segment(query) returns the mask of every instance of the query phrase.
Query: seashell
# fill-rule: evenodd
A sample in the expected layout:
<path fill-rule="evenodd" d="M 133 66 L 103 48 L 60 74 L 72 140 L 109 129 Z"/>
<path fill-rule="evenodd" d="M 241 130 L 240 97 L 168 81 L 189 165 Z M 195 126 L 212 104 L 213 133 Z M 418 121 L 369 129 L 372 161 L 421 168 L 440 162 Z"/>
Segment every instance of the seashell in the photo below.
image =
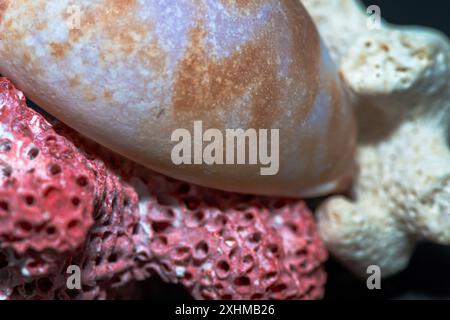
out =
<path fill-rule="evenodd" d="M 355 147 L 355 121 L 349 101 L 336 70 L 311 18 L 299 1 L 283 0 L 250 0 L 246 1 L 216 0 L 175 0 L 153 1 L 121 0 L 79 0 L 76 6 L 70 0 L 0 0 L 0 73 L 12 79 L 25 94 L 49 113 L 90 138 L 154 170 L 182 180 L 223 190 L 257 194 L 302 197 L 323 195 L 346 187 L 352 172 Z M 175 165 L 170 157 L 174 146 L 171 136 L 176 129 L 184 128 L 191 131 L 195 121 L 202 121 L 203 130 L 214 128 L 223 132 L 227 129 L 279 129 L 279 167 L 275 175 L 262 175 L 258 165 L 188 164 Z"/>

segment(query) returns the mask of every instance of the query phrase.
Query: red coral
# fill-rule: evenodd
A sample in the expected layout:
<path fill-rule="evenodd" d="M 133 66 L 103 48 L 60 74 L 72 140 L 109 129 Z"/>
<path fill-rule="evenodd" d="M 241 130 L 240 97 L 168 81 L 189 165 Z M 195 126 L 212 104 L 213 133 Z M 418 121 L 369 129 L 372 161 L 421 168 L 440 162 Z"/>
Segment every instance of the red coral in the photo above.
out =
<path fill-rule="evenodd" d="M 321 297 L 325 276 L 320 263 L 327 257 L 315 232 L 315 226 L 312 218 L 302 202 L 284 201 L 259 197 L 226 194 L 185 184 L 163 180 L 158 182 L 162 199 L 157 203 L 150 202 L 144 221 L 151 227 L 148 231 L 151 239 L 148 251 L 154 255 L 154 268 L 163 279 L 174 283 L 179 282 L 188 287 L 196 298 L 211 299 L 256 299 L 267 298 L 282 299 L 317 298 Z"/>
<path fill-rule="evenodd" d="M 1 172 L 0 205 L 0 242 L 3 248 L 10 249 L 23 260 L 21 274 L 36 276 L 55 271 L 47 261 L 59 260 L 63 255 L 71 253 L 82 245 L 93 222 L 92 216 L 93 186 L 87 184 L 90 174 L 89 170 L 81 164 L 86 161 L 76 148 L 54 132 L 51 126 L 44 118 L 25 106 L 25 99 L 22 93 L 16 90 L 8 80 L 0 79 L 0 161 Z M 36 254 L 45 251 L 45 255 Z"/>
<path fill-rule="evenodd" d="M 159 175 L 117 155 L 82 137 L 61 124 L 48 121 L 42 115 L 26 106 L 24 97 L 6 78 L 0 78 L 0 164 L 2 171 L 0 194 L 0 298 L 77 298 L 90 299 L 115 297 L 115 289 L 127 287 L 156 273 L 167 282 L 183 284 L 196 299 L 297 299 L 304 298 L 313 299 L 322 297 L 326 275 L 322 265 L 327 255 L 322 243 L 318 237 L 313 219 L 302 201 L 232 194 L 194 186 Z M 69 265 L 81 266 L 83 286 L 81 290 L 66 289 L 66 270 Z"/>

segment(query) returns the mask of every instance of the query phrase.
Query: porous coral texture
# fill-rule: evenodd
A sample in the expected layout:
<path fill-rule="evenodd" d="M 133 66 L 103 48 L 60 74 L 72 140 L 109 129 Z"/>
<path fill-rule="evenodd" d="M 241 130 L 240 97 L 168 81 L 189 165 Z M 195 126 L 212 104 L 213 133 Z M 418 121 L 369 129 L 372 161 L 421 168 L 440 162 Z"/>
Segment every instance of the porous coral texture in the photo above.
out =
<path fill-rule="evenodd" d="M 202 188 L 174 180 L 147 170 L 82 137 L 58 122 L 45 119 L 42 115 L 26 106 L 23 94 L 14 88 L 9 80 L 0 77 L 0 161 L 1 166 L 0 189 L 0 299 L 104 299 L 117 297 L 122 288 L 132 288 L 135 283 L 157 274 L 167 282 L 183 284 L 197 299 L 316 299 L 322 297 L 326 275 L 322 265 L 328 255 L 318 236 L 313 218 L 302 201 L 239 195 Z M 82 271 L 82 290 L 71 290 L 65 285 L 69 275 L 66 271 L 69 265 L 78 265 Z"/>

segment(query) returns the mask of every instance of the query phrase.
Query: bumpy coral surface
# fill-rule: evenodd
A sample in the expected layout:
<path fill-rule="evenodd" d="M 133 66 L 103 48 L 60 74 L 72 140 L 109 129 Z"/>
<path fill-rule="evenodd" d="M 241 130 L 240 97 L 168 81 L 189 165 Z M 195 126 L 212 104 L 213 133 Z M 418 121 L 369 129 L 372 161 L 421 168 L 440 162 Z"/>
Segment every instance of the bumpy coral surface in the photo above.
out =
<path fill-rule="evenodd" d="M 183 284 L 197 299 L 314 299 L 322 297 L 326 275 L 322 267 L 327 254 L 318 236 L 313 218 L 302 201 L 249 196 L 220 192 L 183 183 L 149 171 L 85 139 L 58 122 L 45 119 L 42 115 L 26 106 L 24 96 L 6 78 L 0 78 L 0 299 L 27 299 L 70 298 L 92 299 L 117 297 L 118 290 L 157 274 L 167 282 Z M 78 265 L 82 271 L 82 290 L 69 290 L 65 284 L 69 275 L 66 271 L 69 265 Z"/>
<path fill-rule="evenodd" d="M 406 267 L 416 242 L 424 239 L 450 245 L 450 47 L 448 38 L 432 30 L 419 28 L 398 28 L 382 23 L 380 30 L 367 28 L 367 19 L 358 0 L 333 0 L 335 7 L 325 0 L 303 0 L 329 45 L 354 98 L 360 131 L 358 157 L 359 171 L 352 189 L 351 199 L 340 197 L 331 198 L 319 209 L 318 216 L 319 231 L 330 251 L 358 275 L 365 275 L 368 265 L 379 265 L 385 277 Z"/>

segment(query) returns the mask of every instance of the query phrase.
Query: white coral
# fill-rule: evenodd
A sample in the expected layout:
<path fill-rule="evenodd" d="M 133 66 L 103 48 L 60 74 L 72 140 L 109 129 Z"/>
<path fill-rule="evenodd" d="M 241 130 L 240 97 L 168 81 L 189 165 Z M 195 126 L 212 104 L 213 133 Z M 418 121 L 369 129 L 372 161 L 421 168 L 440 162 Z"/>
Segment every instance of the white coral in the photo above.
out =
<path fill-rule="evenodd" d="M 383 24 L 381 30 L 369 30 L 366 25 L 367 16 L 357 0 L 302 0 L 315 20 L 326 42 L 331 47 L 334 59 L 340 66 L 341 74 L 348 84 L 354 98 L 360 132 L 358 156 L 359 171 L 352 190 L 352 199 L 341 197 L 331 197 L 318 211 L 318 223 L 320 232 L 329 249 L 333 254 L 358 275 L 365 276 L 367 265 L 380 265 L 384 276 L 395 273 L 407 265 L 415 244 L 422 238 L 450 246 L 450 45 L 447 37 L 435 31 L 423 28 L 401 28 Z"/>

